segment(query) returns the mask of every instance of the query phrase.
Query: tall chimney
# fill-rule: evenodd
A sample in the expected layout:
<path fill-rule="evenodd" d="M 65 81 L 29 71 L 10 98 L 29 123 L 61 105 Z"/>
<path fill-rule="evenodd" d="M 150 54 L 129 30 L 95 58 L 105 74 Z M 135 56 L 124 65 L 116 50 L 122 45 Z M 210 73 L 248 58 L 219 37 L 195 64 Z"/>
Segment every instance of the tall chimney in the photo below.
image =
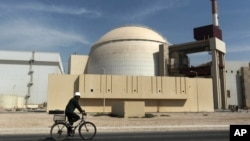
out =
<path fill-rule="evenodd" d="M 215 26 L 219 26 L 218 18 L 217 5 L 217 0 L 211 0 L 212 2 L 212 7 L 213 21 L 213 25 Z"/>

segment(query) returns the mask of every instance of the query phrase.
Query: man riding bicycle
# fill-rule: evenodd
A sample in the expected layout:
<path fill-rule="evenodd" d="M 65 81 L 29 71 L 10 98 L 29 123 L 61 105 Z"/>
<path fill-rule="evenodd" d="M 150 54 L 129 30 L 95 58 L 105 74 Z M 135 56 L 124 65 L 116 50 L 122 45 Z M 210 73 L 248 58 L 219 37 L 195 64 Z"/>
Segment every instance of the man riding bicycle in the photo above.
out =
<path fill-rule="evenodd" d="M 85 114 L 85 110 L 82 110 L 82 109 L 79 104 L 78 101 L 80 98 L 80 92 L 75 92 L 74 95 L 74 97 L 70 99 L 65 109 L 65 114 L 67 117 L 70 124 L 70 127 L 73 127 L 73 123 L 80 119 L 80 116 L 75 113 L 74 110 L 77 108 L 80 113 Z"/>
<path fill-rule="evenodd" d="M 69 119 L 67 120 L 66 121 L 64 116 L 63 120 L 61 115 L 54 115 L 54 121 L 55 121 L 51 128 L 50 133 L 52 139 L 57 140 L 63 140 L 67 138 L 68 137 L 72 137 L 75 135 L 75 131 L 78 131 L 80 136 L 83 140 L 90 140 L 95 137 L 96 133 L 96 127 L 94 123 L 87 121 L 86 120 L 85 115 L 86 115 L 85 111 L 81 108 L 78 102 L 80 98 L 80 92 L 75 92 L 74 95 L 74 97 L 70 99 L 65 109 L 65 116 Z M 82 117 L 78 116 L 74 111 L 76 109 L 77 109 L 82 113 Z M 75 122 L 80 119 L 81 119 L 77 124 L 73 126 L 74 122 Z"/>

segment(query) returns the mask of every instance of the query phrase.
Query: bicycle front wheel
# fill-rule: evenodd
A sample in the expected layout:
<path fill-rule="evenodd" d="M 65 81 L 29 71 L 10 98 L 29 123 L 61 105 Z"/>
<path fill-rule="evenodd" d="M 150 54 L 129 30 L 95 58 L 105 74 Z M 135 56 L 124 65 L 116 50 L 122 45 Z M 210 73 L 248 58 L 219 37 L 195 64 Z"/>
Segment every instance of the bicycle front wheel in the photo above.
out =
<path fill-rule="evenodd" d="M 55 123 L 51 128 L 50 135 L 51 133 L 51 138 L 57 141 L 61 141 L 66 139 L 68 135 L 68 130 L 65 124 L 63 123 Z"/>
<path fill-rule="evenodd" d="M 84 123 L 80 125 L 79 130 L 79 135 L 80 135 L 82 139 L 86 140 L 90 140 L 93 139 L 96 134 L 96 127 L 93 123 L 89 122 L 84 122 Z"/>

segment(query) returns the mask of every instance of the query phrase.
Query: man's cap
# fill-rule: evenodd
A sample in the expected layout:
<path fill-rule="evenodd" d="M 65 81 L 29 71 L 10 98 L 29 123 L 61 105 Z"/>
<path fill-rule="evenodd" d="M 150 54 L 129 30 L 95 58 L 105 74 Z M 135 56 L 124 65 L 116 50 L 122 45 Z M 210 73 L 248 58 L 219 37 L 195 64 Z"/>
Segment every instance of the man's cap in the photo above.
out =
<path fill-rule="evenodd" d="M 74 96 L 80 96 L 81 95 L 80 92 L 75 92 Z"/>

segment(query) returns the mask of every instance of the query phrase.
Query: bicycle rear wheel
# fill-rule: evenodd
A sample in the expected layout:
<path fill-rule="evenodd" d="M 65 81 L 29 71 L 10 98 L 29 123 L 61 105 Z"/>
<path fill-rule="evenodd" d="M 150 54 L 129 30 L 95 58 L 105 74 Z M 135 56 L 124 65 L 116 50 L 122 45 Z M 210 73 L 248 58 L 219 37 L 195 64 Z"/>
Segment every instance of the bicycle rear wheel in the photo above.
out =
<path fill-rule="evenodd" d="M 89 122 L 84 122 L 84 123 L 80 125 L 79 130 L 79 135 L 80 135 L 82 139 L 86 140 L 90 140 L 93 139 L 96 134 L 96 127 L 93 123 Z"/>
<path fill-rule="evenodd" d="M 57 141 L 61 141 L 66 139 L 68 135 L 68 130 L 65 124 L 63 123 L 55 123 L 51 128 L 51 129 L 50 133 L 52 138 Z"/>

